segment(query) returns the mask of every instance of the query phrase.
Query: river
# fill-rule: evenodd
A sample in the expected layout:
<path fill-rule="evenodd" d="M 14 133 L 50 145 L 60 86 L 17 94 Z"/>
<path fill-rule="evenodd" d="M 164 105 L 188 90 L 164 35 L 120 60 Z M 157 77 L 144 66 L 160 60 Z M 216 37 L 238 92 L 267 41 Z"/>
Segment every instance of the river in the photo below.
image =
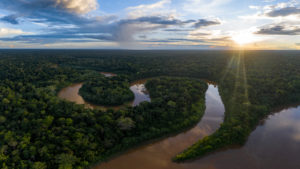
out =
<path fill-rule="evenodd" d="M 101 164 L 95 167 L 97 169 L 270 169 L 268 168 L 277 169 L 287 168 L 290 169 L 300 169 L 299 159 L 300 151 L 300 106 L 287 108 L 280 111 L 274 112 L 261 122 L 259 126 L 252 132 L 244 146 L 234 147 L 214 153 L 199 159 L 183 163 L 172 163 L 171 158 L 197 141 L 205 136 L 209 135 L 218 129 L 223 120 L 224 112 L 224 107 L 216 85 L 210 84 L 206 93 L 206 108 L 205 113 L 201 121 L 193 128 L 187 131 L 174 136 L 163 139 L 131 150 L 119 156 Z M 83 84 L 75 84 L 64 89 L 64 93 L 61 97 L 79 104 L 85 104 L 89 106 L 94 106 L 87 103 L 78 95 L 78 91 Z M 130 89 L 135 92 L 135 98 L 140 98 L 137 100 L 151 101 L 144 85 L 146 81 L 138 81 L 132 84 Z M 135 101 L 131 105 L 136 106 L 141 102 Z"/>
<path fill-rule="evenodd" d="M 198 140 L 212 133 L 218 129 L 223 120 L 224 111 L 224 107 L 218 92 L 218 87 L 214 85 L 210 84 L 206 93 L 206 108 L 205 113 L 201 121 L 193 128 L 187 131 L 171 137 L 143 146 L 134 149 L 120 156 L 110 160 L 109 162 L 100 164 L 100 165 L 94 168 L 99 169 L 177 169 L 186 168 L 186 163 L 173 163 L 170 159 L 178 153 L 182 151 L 194 143 Z"/>
<path fill-rule="evenodd" d="M 130 89 L 134 94 L 134 98 L 133 102 L 125 103 L 124 105 L 118 106 L 103 106 L 92 104 L 88 102 L 87 102 L 79 95 L 79 91 L 83 84 L 84 83 L 78 83 L 74 84 L 62 89 L 58 94 L 58 97 L 69 101 L 74 102 L 78 104 L 82 104 L 89 108 L 95 109 L 96 108 L 101 109 L 105 109 L 103 110 L 110 108 L 115 109 L 119 109 L 124 106 L 130 105 L 132 106 L 136 106 L 145 101 L 150 102 L 151 100 L 149 94 L 146 89 L 145 86 L 146 80 L 138 80 L 140 81 L 136 81 L 130 84 Z M 110 76 L 105 76 L 108 77 L 112 77 Z"/>
<path fill-rule="evenodd" d="M 234 148 L 215 153 L 195 161 L 190 162 L 185 164 L 187 168 L 210 169 L 300 169 L 300 164 L 299 160 L 300 154 L 300 106 L 296 107 L 290 107 L 277 112 L 275 112 L 270 115 L 252 132 L 244 146 Z"/>

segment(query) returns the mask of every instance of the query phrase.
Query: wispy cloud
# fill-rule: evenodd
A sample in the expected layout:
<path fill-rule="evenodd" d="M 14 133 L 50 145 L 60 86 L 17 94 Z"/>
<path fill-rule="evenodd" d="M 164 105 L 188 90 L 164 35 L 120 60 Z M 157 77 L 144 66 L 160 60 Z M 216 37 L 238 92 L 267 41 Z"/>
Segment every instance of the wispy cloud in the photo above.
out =
<path fill-rule="evenodd" d="M 168 29 L 163 29 L 163 31 L 170 32 L 186 32 L 194 30 L 192 28 L 188 29 L 182 28 L 184 29 L 175 28 L 172 28 Z"/>
<path fill-rule="evenodd" d="M 0 37 L 3 38 L 3 37 L 10 38 L 15 36 L 18 35 L 33 34 L 29 32 L 25 32 L 19 29 L 5 28 L 0 28 Z"/>
<path fill-rule="evenodd" d="M 133 18 L 141 17 L 146 16 L 158 16 L 156 15 L 163 16 L 171 16 L 175 17 L 176 15 L 176 10 L 171 8 L 170 6 L 172 1 L 170 0 L 161 0 L 155 3 L 151 4 L 144 5 L 146 4 L 135 6 L 129 7 L 126 9 L 128 17 Z"/>
<path fill-rule="evenodd" d="M 197 39 L 180 38 L 179 38 L 170 38 L 166 39 L 156 39 L 142 40 L 139 41 L 143 42 L 159 42 L 163 43 L 170 42 L 204 42 L 203 40 Z"/>
<path fill-rule="evenodd" d="M 221 24 L 221 22 L 217 20 L 212 20 L 200 19 L 195 23 L 194 27 L 195 25 L 195 28 L 206 27 L 206 26 L 217 25 Z"/>
<path fill-rule="evenodd" d="M 206 30 L 196 29 L 198 30 L 191 31 L 188 36 L 189 39 L 198 40 L 203 42 L 206 44 L 218 46 L 227 46 L 233 43 L 233 42 L 229 34 L 224 32 L 220 30 Z"/>
<path fill-rule="evenodd" d="M 195 14 L 200 14 L 204 16 L 216 15 L 217 14 L 221 11 L 222 11 L 222 7 L 232 1 L 233 0 L 185 0 L 181 2 L 185 3 L 184 4 L 183 7 L 184 11 Z"/>

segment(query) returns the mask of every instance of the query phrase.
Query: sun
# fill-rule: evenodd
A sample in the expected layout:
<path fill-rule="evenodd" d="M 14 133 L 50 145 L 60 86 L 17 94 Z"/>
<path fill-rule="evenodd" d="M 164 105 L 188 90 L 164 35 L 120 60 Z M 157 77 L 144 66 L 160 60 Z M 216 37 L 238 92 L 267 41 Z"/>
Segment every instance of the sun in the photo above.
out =
<path fill-rule="evenodd" d="M 236 43 L 241 46 L 245 46 L 244 45 L 258 41 L 259 41 L 259 38 L 254 35 L 253 33 L 247 32 L 242 32 L 232 35 L 232 40 Z"/>
<path fill-rule="evenodd" d="M 245 44 L 253 42 L 253 39 L 251 35 L 243 34 L 239 33 L 241 34 L 234 35 L 232 38 L 232 40 L 236 43 L 241 46 L 245 45 Z"/>

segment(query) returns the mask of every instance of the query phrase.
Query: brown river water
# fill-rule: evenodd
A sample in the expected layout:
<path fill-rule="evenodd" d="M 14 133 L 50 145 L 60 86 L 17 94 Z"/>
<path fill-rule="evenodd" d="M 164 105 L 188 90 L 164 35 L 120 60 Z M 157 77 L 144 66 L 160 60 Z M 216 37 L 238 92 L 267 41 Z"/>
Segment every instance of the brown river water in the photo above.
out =
<path fill-rule="evenodd" d="M 106 109 L 110 108 L 115 109 L 119 109 L 124 106 L 129 106 L 129 105 L 133 106 L 137 106 L 138 105 L 142 102 L 146 101 L 150 102 L 151 100 L 149 95 L 145 87 L 146 80 L 142 80 L 138 81 L 131 83 L 130 89 L 134 94 L 135 97 L 133 101 L 133 102 L 123 104 L 125 105 L 117 106 L 102 106 L 89 103 L 84 100 L 78 93 L 83 84 L 84 83 L 78 83 L 74 84 L 62 89 L 58 94 L 58 98 L 59 97 L 66 100 L 77 103 L 78 104 L 82 104 L 86 106 L 87 108 L 91 108 L 95 109 L 96 108 L 105 110 Z M 108 77 L 112 77 L 110 76 L 105 76 Z"/>
<path fill-rule="evenodd" d="M 269 117 L 262 121 L 260 125 L 252 132 L 244 146 L 229 149 L 214 153 L 199 159 L 183 163 L 172 163 L 171 158 L 203 137 L 211 134 L 218 129 L 223 120 L 225 110 L 216 85 L 210 84 L 206 94 L 206 108 L 205 113 L 201 121 L 193 128 L 185 132 L 133 149 L 95 167 L 95 169 L 300 169 L 300 114 L 300 107 L 292 107 L 273 113 Z M 88 107 L 96 107 L 84 101 L 78 92 L 82 84 L 78 83 L 70 86 L 64 89 L 59 93 L 59 97 L 75 102 L 79 104 L 84 104 Z M 150 101 L 150 98 L 146 90 L 144 85 L 146 81 L 142 80 L 132 84 L 130 88 L 135 93 L 135 101 L 130 103 L 133 107 L 143 101 Z"/>
<path fill-rule="evenodd" d="M 234 148 L 215 153 L 194 161 L 186 163 L 186 168 L 193 169 L 193 168 L 204 169 L 300 169 L 300 106 L 296 107 L 292 107 L 276 112 L 272 113 L 269 117 L 262 121 L 260 125 L 252 132 L 244 146 Z"/>

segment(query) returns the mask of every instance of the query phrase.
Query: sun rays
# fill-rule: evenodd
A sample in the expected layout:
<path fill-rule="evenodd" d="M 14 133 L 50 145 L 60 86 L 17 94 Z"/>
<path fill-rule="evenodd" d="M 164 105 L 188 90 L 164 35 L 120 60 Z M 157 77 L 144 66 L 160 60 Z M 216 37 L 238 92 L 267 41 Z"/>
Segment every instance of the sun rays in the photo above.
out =
<path fill-rule="evenodd" d="M 228 109 L 235 110 L 233 111 L 238 110 L 243 107 L 247 110 L 249 105 L 250 105 L 248 89 L 247 70 L 245 62 L 245 51 L 242 49 L 238 50 L 240 51 L 235 51 L 230 58 L 224 72 L 222 77 L 221 78 L 221 83 L 225 80 L 234 79 L 235 81 L 233 86 L 230 86 L 234 89 L 233 90 L 232 96 L 229 101 L 233 103 L 238 102 L 239 102 L 243 105 L 233 106 Z M 227 119 L 230 119 L 230 113 L 228 113 L 228 115 Z M 238 105 L 236 104 L 229 104 L 232 105 Z M 231 78 L 227 76 L 231 76 L 233 78 Z"/>

